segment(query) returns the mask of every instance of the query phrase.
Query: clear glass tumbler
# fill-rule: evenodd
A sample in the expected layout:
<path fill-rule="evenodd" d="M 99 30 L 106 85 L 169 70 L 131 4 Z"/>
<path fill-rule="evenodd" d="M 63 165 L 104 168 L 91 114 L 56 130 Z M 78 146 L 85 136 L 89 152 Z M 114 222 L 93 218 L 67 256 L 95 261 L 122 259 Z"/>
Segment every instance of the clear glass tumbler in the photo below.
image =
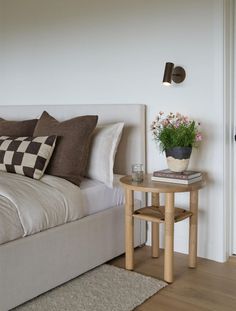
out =
<path fill-rule="evenodd" d="M 142 182 L 143 180 L 143 164 L 133 164 L 132 167 L 132 181 L 137 182 Z"/>

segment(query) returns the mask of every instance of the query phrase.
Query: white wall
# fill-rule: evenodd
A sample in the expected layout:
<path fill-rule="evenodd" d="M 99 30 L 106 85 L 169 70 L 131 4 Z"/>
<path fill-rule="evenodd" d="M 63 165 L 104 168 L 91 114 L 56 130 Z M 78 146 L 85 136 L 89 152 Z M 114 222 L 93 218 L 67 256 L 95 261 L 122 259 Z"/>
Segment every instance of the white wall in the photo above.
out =
<path fill-rule="evenodd" d="M 147 104 L 147 130 L 156 113 L 160 110 L 185 113 L 201 121 L 204 133 L 204 141 L 199 150 L 193 153 L 191 168 L 206 170 L 209 175 L 209 184 L 200 194 L 199 231 L 199 256 L 221 261 L 225 259 L 223 225 L 223 137 L 222 64 L 223 60 L 222 53 L 223 48 L 222 31 L 222 0 L 78 0 L 0 0 L 0 105 L 11 105 L 22 104 L 33 105 L 40 104 L 141 103 Z M 185 82 L 177 86 L 165 87 L 161 85 L 165 61 L 171 61 L 186 68 L 187 76 Z M 164 156 L 159 153 L 148 130 L 147 140 L 148 148 L 148 172 L 166 167 Z M 182 252 L 187 252 L 187 221 L 176 225 L 175 250 Z M 188 196 L 179 194 L 177 199 L 184 207 L 187 203 Z"/>

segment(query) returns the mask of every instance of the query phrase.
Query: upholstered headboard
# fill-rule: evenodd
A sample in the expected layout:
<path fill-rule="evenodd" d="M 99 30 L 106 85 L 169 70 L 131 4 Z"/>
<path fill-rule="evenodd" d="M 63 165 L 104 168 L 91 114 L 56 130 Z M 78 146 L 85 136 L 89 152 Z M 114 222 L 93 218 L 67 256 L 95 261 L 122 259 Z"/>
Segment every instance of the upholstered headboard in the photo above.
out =
<path fill-rule="evenodd" d="M 45 109 L 46 111 L 59 120 L 65 120 L 80 115 L 94 114 L 99 116 L 98 124 L 103 124 L 123 121 L 125 124 L 123 135 L 118 149 L 115 164 L 115 173 L 126 174 L 131 172 L 131 165 L 135 163 L 142 163 L 145 165 L 146 160 L 145 157 L 146 152 L 145 137 L 145 105 L 137 104 L 121 104 L 117 105 L 111 104 L 97 104 L 95 105 L 60 105 L 40 106 L 36 105 L 28 106 L 0 106 L 0 117 L 10 120 L 22 120 L 32 118 L 38 118 Z"/>

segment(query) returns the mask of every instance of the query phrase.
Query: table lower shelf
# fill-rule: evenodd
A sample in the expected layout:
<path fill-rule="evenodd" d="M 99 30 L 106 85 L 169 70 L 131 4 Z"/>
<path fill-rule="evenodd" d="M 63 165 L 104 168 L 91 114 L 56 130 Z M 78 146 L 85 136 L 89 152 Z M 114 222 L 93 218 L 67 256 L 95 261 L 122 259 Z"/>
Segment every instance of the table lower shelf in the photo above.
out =
<path fill-rule="evenodd" d="M 163 206 L 158 207 L 152 206 L 148 206 L 143 208 L 139 209 L 134 212 L 133 217 L 136 218 L 143 220 L 154 222 L 163 223 L 165 222 L 165 207 Z M 192 216 L 192 212 L 189 211 L 181 208 L 175 207 L 174 210 L 174 222 L 178 222 Z"/>

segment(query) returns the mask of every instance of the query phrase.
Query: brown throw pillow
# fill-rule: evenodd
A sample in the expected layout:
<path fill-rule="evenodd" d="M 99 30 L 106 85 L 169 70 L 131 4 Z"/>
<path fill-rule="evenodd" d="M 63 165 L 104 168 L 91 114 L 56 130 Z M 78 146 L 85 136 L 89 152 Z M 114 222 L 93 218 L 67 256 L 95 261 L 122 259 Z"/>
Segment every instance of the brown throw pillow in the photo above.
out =
<path fill-rule="evenodd" d="M 36 119 L 21 121 L 10 121 L 0 118 L 0 136 L 32 136 L 36 125 L 38 120 Z"/>
<path fill-rule="evenodd" d="M 93 115 L 81 116 L 62 122 L 57 121 L 57 120 L 44 111 L 37 123 L 33 136 L 42 136 L 57 135 L 57 143 L 53 154 L 49 164 L 46 170 L 46 173 L 52 175 L 64 178 L 79 186 L 83 178 L 88 160 L 89 146 L 92 133 L 97 124 L 98 116 Z"/>

